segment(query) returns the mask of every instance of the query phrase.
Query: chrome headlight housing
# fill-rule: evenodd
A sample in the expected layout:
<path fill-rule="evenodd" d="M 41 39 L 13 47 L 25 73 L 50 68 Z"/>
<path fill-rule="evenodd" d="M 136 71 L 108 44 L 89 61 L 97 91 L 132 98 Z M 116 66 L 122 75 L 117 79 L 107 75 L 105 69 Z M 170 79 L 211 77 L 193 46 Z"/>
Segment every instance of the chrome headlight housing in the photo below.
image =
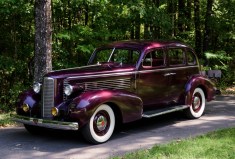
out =
<path fill-rule="evenodd" d="M 64 91 L 65 95 L 69 96 L 70 95 L 72 94 L 73 90 L 73 86 L 69 85 L 67 85 L 64 87 Z"/>
<path fill-rule="evenodd" d="M 22 108 L 24 112 L 28 112 L 30 109 L 29 105 L 25 103 L 22 105 Z"/>
<path fill-rule="evenodd" d="M 58 108 L 54 107 L 51 109 L 51 114 L 54 116 L 58 116 L 59 112 Z"/>
<path fill-rule="evenodd" d="M 34 83 L 33 85 L 33 89 L 35 93 L 39 93 L 41 89 L 41 83 Z"/>

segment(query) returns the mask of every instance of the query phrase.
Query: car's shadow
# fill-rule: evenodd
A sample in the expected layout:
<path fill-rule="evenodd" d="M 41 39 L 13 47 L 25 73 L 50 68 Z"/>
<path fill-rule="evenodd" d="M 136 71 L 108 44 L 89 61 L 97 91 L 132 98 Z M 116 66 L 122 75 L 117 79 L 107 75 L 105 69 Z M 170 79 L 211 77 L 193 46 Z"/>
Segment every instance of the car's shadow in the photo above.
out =
<path fill-rule="evenodd" d="M 123 137 L 125 137 L 134 133 L 139 133 L 153 129 L 164 127 L 182 121 L 186 120 L 188 119 L 184 116 L 183 112 L 176 112 L 168 114 L 167 114 L 152 118 L 144 118 L 137 121 L 125 124 L 118 124 L 115 130 L 113 135 L 112 140 L 117 140 Z M 26 130 L 20 133 L 23 135 L 27 135 L 31 137 L 36 137 L 36 139 L 55 140 L 59 140 L 64 142 L 66 141 L 74 143 L 76 143 L 76 147 L 79 142 L 83 146 L 88 146 L 93 144 L 88 143 L 85 140 L 82 136 L 81 132 L 79 131 L 68 131 L 60 130 L 48 129 L 42 128 L 40 132 L 35 135 L 36 134 L 31 134 L 26 131 Z"/>
<path fill-rule="evenodd" d="M 151 131 L 152 129 L 161 128 L 183 121 L 188 120 L 182 110 L 177 112 L 175 112 L 155 117 L 151 118 L 144 118 L 140 120 L 133 122 L 125 124 L 119 124 L 115 130 L 114 134 L 113 135 L 112 140 L 115 140 L 124 136 L 126 136 L 130 135 L 134 133 L 140 133 L 146 131 Z M 80 131 L 68 131 L 56 130 L 42 129 L 42 130 L 39 135 L 36 136 L 38 137 L 50 139 L 66 140 L 70 142 L 78 142 L 83 144 L 81 145 L 85 145 L 87 146 L 91 145 L 84 140 Z M 211 103 L 207 103 L 207 107 L 204 116 L 212 114 L 217 112 L 218 110 L 219 109 L 223 109 L 222 107 L 218 108 L 216 105 L 211 105 Z M 225 100 L 234 100 L 235 96 L 218 96 L 215 101 L 218 102 L 222 102 Z M 225 108 L 227 105 L 222 104 Z M 214 112 L 215 108 L 217 111 Z"/>

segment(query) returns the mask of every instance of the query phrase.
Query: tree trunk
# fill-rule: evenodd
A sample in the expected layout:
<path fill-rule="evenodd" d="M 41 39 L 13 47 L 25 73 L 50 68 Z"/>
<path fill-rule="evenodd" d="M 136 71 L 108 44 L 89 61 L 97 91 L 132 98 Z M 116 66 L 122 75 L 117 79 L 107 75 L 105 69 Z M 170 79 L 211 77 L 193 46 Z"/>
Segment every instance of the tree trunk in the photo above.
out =
<path fill-rule="evenodd" d="M 170 1 L 167 1 L 168 9 L 167 10 L 170 15 L 171 15 L 172 25 L 172 36 L 173 38 L 176 34 L 176 27 L 177 27 L 175 22 L 176 20 L 176 10 L 175 6 L 177 6 L 177 5 L 176 1 L 172 0 L 168 0 Z"/>
<path fill-rule="evenodd" d="M 158 7 L 160 6 L 160 0 L 153 0 L 154 5 Z"/>
<path fill-rule="evenodd" d="M 140 39 L 140 15 L 137 11 L 136 13 L 135 26 L 135 39 Z"/>
<path fill-rule="evenodd" d="M 51 0 L 35 0 L 35 54 L 34 58 L 35 62 L 34 63 L 34 82 L 41 82 L 43 78 L 44 74 L 50 72 L 52 69 L 52 34 L 51 13 Z"/>
<path fill-rule="evenodd" d="M 185 20 L 184 20 L 186 15 L 185 8 L 185 0 L 178 0 L 178 28 L 179 32 L 181 32 L 185 31 Z"/>
<path fill-rule="evenodd" d="M 156 24 L 153 29 L 154 30 L 153 33 L 153 38 L 155 39 L 159 39 L 161 36 L 161 31 L 159 30 L 161 30 L 160 26 L 160 22 L 157 27 Z M 155 7 L 159 8 L 160 6 L 160 0 L 153 0 L 153 2 L 155 6 Z"/>
<path fill-rule="evenodd" d="M 88 24 L 89 16 L 89 10 L 88 9 L 89 7 L 87 3 L 83 4 L 85 5 L 85 26 L 89 25 Z"/>
<path fill-rule="evenodd" d="M 195 50 L 198 55 L 199 58 L 202 58 L 201 47 L 201 34 L 200 19 L 200 5 L 199 0 L 194 0 L 194 17 L 195 33 Z"/>
<path fill-rule="evenodd" d="M 191 7 L 192 9 L 191 1 L 193 0 L 187 0 L 186 15 L 186 31 L 190 31 L 191 29 L 191 16 L 192 18 L 191 11 Z"/>
<path fill-rule="evenodd" d="M 130 30 L 131 28 L 130 33 L 130 38 L 133 39 L 134 39 L 134 22 L 132 21 L 131 27 Z"/>
<path fill-rule="evenodd" d="M 211 34 L 211 28 L 210 24 L 212 12 L 213 1 L 215 0 L 207 0 L 207 7 L 205 21 L 204 37 L 203 42 L 203 52 L 204 52 L 209 50 L 209 45 L 211 37 L 210 38 Z"/>
<path fill-rule="evenodd" d="M 144 39 L 148 39 L 149 37 L 149 29 L 148 31 L 149 25 L 145 23 L 144 26 Z"/>

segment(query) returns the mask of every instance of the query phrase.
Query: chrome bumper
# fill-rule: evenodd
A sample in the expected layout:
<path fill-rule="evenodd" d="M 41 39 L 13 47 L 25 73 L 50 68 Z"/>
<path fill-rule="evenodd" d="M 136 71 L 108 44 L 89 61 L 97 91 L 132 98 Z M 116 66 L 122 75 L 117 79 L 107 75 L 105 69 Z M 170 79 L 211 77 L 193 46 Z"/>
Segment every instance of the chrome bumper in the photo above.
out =
<path fill-rule="evenodd" d="M 65 122 L 50 120 L 41 119 L 37 118 L 33 118 L 24 116 L 16 115 L 11 115 L 12 120 L 20 123 L 36 126 L 48 128 L 54 129 L 67 130 L 78 130 L 79 128 L 79 126 L 77 122 Z"/>

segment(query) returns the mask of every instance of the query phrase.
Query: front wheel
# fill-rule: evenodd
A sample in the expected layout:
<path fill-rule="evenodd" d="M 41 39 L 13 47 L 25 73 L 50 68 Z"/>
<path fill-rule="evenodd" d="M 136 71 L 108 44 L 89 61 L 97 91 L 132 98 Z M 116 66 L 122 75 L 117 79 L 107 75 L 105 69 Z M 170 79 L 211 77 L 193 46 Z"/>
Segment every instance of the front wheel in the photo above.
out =
<path fill-rule="evenodd" d="M 115 116 L 113 111 L 111 107 L 105 104 L 102 104 L 102 105 L 98 107 L 92 116 L 87 124 L 82 130 L 82 133 L 85 139 L 89 142 L 96 144 L 98 144 L 106 142 L 110 138 L 113 133 L 115 125 Z"/>
<path fill-rule="evenodd" d="M 203 90 L 200 88 L 196 88 L 193 93 L 192 98 L 191 106 L 185 111 L 187 116 L 188 117 L 192 119 L 196 119 L 201 117 L 204 112 L 205 108 L 205 96 Z"/>

